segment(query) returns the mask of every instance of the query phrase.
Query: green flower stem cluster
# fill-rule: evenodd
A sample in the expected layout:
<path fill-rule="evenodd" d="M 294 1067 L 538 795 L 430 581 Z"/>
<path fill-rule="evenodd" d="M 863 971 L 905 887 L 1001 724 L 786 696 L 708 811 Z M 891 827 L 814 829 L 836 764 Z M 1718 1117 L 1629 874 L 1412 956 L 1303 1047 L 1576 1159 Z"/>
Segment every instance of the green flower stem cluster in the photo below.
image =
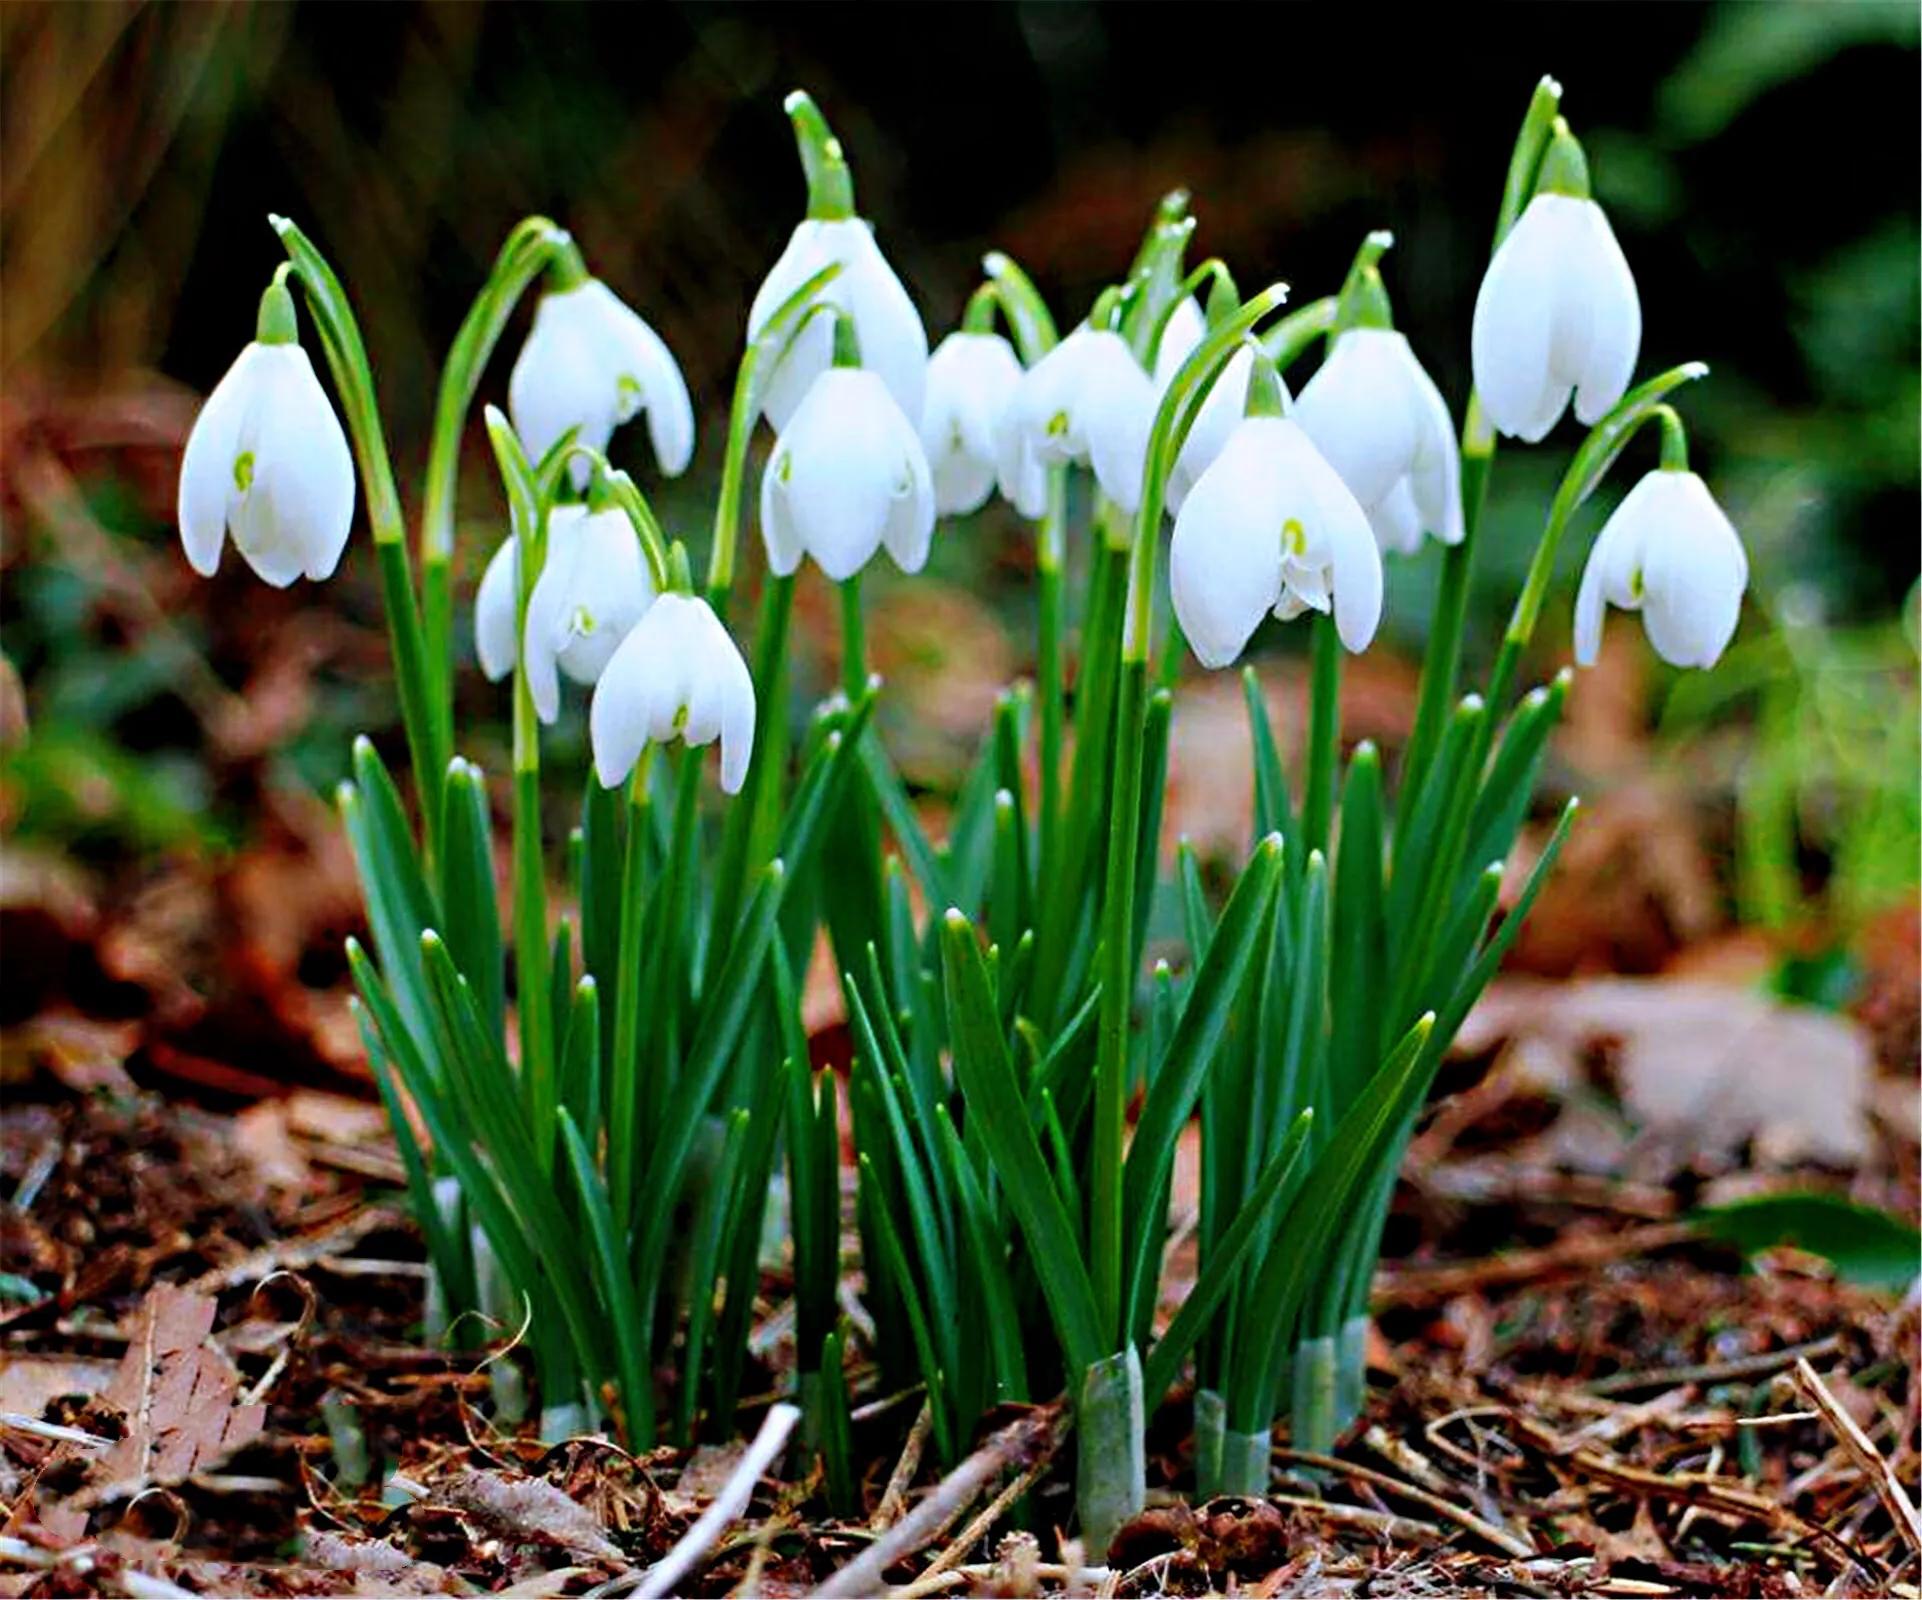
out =
<path fill-rule="evenodd" d="M 488 357 L 524 291 L 545 273 L 562 295 L 590 282 L 567 234 L 537 217 L 512 232 L 449 354 L 429 454 L 416 585 L 364 349 L 344 290 L 303 233 L 275 219 L 342 399 L 378 553 L 419 819 L 365 740 L 340 801 L 365 892 L 373 950 L 349 946 L 362 1026 L 446 1307 L 526 1328 L 551 1428 L 611 1421 L 631 1446 L 735 1431 L 763 1274 L 778 1262 L 792 1286 L 795 1386 L 831 1501 L 855 1509 L 849 1360 L 860 1347 L 888 1390 L 919 1388 L 935 1455 L 955 1460 L 989 1407 L 1066 1393 L 1077 1416 L 1080 1525 L 1096 1551 L 1145 1503 L 1145 1422 L 1192 1370 L 1197 1488 L 1262 1493 L 1274 1423 L 1289 1418 L 1298 1447 L 1326 1450 L 1362 1407 L 1369 1290 L 1396 1172 L 1444 1051 L 1514 940 L 1572 822 L 1572 801 L 1506 916 L 1498 894 L 1570 677 L 1513 697 L 1570 522 L 1638 429 L 1660 422 L 1666 463 L 1681 470 L 1686 443 L 1665 397 L 1702 369 L 1680 366 L 1628 392 L 1590 430 L 1557 494 L 1484 692 L 1460 695 L 1464 624 L 1496 433 L 1472 395 L 1460 439 L 1461 540 L 1446 549 L 1413 734 L 1392 793 L 1376 749 L 1342 739 L 1338 623 L 1298 522 L 1276 530 L 1313 621 L 1305 757 L 1292 789 L 1257 676 L 1244 669 L 1255 780 L 1251 849 L 1218 905 L 1185 844 L 1165 882 L 1159 848 L 1182 635 L 1167 621 L 1155 661 L 1158 556 L 1178 461 L 1232 363 L 1248 373 L 1244 426 L 1298 438 L 1281 375 L 1320 340 L 1398 340 L 1378 264 L 1390 237 L 1371 233 L 1341 289 L 1285 314 L 1282 284 L 1242 299 L 1221 262 L 1186 270 L 1187 196 L 1164 200 L 1128 273 L 1066 340 L 1023 270 L 990 253 L 963 332 L 990 343 L 998 316 L 1029 379 L 1081 345 L 1139 387 L 1185 317 L 1154 396 L 1137 502 L 1120 476 L 1093 493 L 1080 455 L 1048 458 L 1034 541 L 1038 615 L 1034 679 L 1005 691 L 937 842 L 875 730 L 859 572 L 841 581 L 842 683 L 792 739 L 788 650 L 796 578 L 767 573 L 753 636 L 753 747 L 718 818 L 706 806 L 699 755 L 650 724 L 638 762 L 588 777 L 562 874 L 553 873 L 526 633 L 558 506 L 584 485 L 587 513 L 626 516 L 655 606 L 730 608 L 751 438 L 777 376 L 831 317 L 835 368 L 861 367 L 857 316 L 887 316 L 843 152 L 812 100 L 789 99 L 811 198 L 801 234 L 840 250 L 758 325 L 737 370 L 701 603 L 691 597 L 690 561 L 633 481 L 569 433 L 534 461 L 500 411 L 485 414 L 515 544 L 511 902 L 503 933 L 485 775 L 455 752 L 449 615 L 457 448 Z M 1172 1312 L 1162 1301 L 1176 1146 L 1200 1119 L 1199 1276 Z M 854 1043 L 847 1079 L 812 1065 L 798 990 L 825 931 Z M 1502 196 L 1497 247 L 1536 196 L 1550 152 L 1572 142 L 1547 79 L 1526 116 Z M 847 1300 L 842 1249 L 843 1122 L 852 1127 L 861 1306 Z M 1183 928 L 1185 956 L 1142 975 L 1157 895 Z M 1073 393 L 1047 428 L 1064 439 L 1110 396 Z"/>

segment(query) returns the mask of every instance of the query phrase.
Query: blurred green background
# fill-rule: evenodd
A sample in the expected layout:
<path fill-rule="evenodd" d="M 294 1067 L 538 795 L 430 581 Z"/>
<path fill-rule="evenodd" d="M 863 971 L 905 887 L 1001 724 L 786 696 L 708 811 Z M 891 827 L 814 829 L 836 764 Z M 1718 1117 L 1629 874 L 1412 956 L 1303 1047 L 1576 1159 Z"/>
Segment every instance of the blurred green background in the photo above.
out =
<path fill-rule="evenodd" d="M 1730 894 L 1750 919 L 1787 925 L 1819 908 L 1849 924 L 1912 892 L 1916 868 L 1914 588 L 1918 561 L 1918 52 L 1913 0 L 1394 8 L 1093 5 L 55 4 L 0 6 L 0 376 L 4 381 L 0 618 L 6 656 L 0 810 L 9 832 L 104 866 L 139 862 L 154 849 L 242 844 L 273 788 L 326 785 L 345 768 L 349 733 L 395 720 L 364 539 L 329 593 L 266 591 L 233 559 L 210 586 L 192 579 L 172 537 L 173 473 L 195 405 L 251 333 L 256 296 L 280 255 L 264 213 L 291 213 L 331 256 L 364 319 L 404 488 L 418 477 L 436 368 L 501 236 L 525 212 L 544 209 L 574 229 L 595 269 L 654 323 L 682 360 L 702 419 L 694 471 L 660 493 L 669 524 L 700 548 L 745 307 L 803 207 L 781 94 L 809 86 L 850 151 L 860 203 L 938 338 L 956 322 L 984 247 L 1009 249 L 1070 321 L 1126 263 L 1158 195 L 1185 185 L 1200 221 L 1195 252 L 1225 256 L 1246 286 L 1283 276 L 1303 299 L 1332 290 L 1363 231 L 1388 225 L 1399 241 L 1386 270 L 1399 321 L 1457 409 L 1467 394 L 1468 324 L 1512 133 L 1538 74 L 1555 73 L 1643 295 L 1643 372 L 1700 356 L 1715 372 L 1686 397 L 1696 460 L 1749 542 L 1754 577 L 1742 641 L 1718 672 L 1686 681 L 1639 666 L 1637 713 L 1726 816 Z M 995 509 L 939 536 L 935 572 L 950 583 L 906 664 L 1014 674 L 1026 660 L 1024 529 Z M 1491 636 L 1527 556 L 1573 432 L 1500 459 L 1480 593 Z M 463 497 L 461 567 L 470 585 L 502 530 L 477 428 Z M 1389 650 L 1417 651 L 1432 560 L 1393 573 Z M 614 455 L 654 484 L 640 429 L 628 429 Z M 468 673 L 470 713 L 497 718 L 503 700 Z M 502 399 L 513 331 L 483 393 Z M 1572 571 L 1598 523 L 1568 542 Z"/>

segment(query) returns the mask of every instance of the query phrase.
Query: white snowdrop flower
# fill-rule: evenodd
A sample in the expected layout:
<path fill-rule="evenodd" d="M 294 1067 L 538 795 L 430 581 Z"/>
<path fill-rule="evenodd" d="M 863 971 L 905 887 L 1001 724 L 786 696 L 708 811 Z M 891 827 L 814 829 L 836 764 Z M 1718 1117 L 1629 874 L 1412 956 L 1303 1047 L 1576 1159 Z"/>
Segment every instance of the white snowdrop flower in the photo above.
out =
<path fill-rule="evenodd" d="M 1199 660 L 1214 669 L 1235 661 L 1266 611 L 1287 620 L 1309 609 L 1332 612 L 1340 638 L 1349 651 L 1364 650 L 1378 627 L 1382 602 L 1382 562 L 1365 512 L 1295 421 L 1265 414 L 1244 419 L 1190 493 L 1175 523 L 1170 558 L 1172 596 L 1178 619 Z"/>
<path fill-rule="evenodd" d="M 1146 451 L 1157 399 L 1153 384 L 1119 333 L 1093 329 L 1084 321 L 1025 373 L 1005 416 L 998 450 L 1000 489 L 1027 518 L 1039 517 L 1046 507 L 1032 495 L 1036 469 L 1074 462 L 1091 465 L 1103 492 L 1123 513 L 1132 513 L 1139 504 Z"/>
<path fill-rule="evenodd" d="M 761 480 L 761 524 L 771 569 L 782 576 L 794 572 L 808 554 L 837 583 L 856 575 L 883 545 L 903 572 L 918 572 L 928 556 L 935 515 L 935 487 L 921 440 L 878 373 L 864 368 L 832 367 L 820 374 L 780 435 Z"/>
<path fill-rule="evenodd" d="M 628 776 L 647 742 L 664 743 L 677 737 L 696 747 L 721 740 L 721 787 L 730 794 L 739 792 L 751 756 L 756 709 L 753 682 L 737 646 L 705 600 L 672 591 L 657 597 L 614 651 L 595 688 L 590 709 L 590 740 L 601 785 L 612 789 Z"/>
<path fill-rule="evenodd" d="M 1178 514 L 1190 490 L 1220 453 L 1244 417 L 1254 358 L 1254 350 L 1246 344 L 1236 351 L 1218 375 L 1204 402 L 1169 474 L 1165 490 L 1168 510 Z"/>
<path fill-rule="evenodd" d="M 673 477 L 688 466 L 694 446 L 694 417 L 688 389 L 675 357 L 653 329 L 601 282 L 588 276 L 574 286 L 542 295 L 530 332 L 510 375 L 509 406 L 513 424 L 530 458 L 537 460 L 571 428 L 578 429 L 577 442 L 604 453 L 616 427 L 645 411 L 652 448 L 662 470 Z M 589 463 L 579 458 L 570 467 L 576 487 L 586 485 Z"/>
<path fill-rule="evenodd" d="M 282 588 L 302 576 L 321 581 L 334 572 L 349 536 L 356 493 L 353 461 L 344 430 L 295 334 L 292 296 L 278 283 L 263 296 L 257 339 L 245 347 L 202 406 L 190 433 L 181 465 L 177 505 L 178 525 L 185 553 L 195 571 L 210 578 L 216 571 L 227 535 L 261 579 Z"/>
<path fill-rule="evenodd" d="M 597 681 L 620 642 L 657 597 L 635 528 L 624 511 L 616 507 L 592 512 L 580 504 L 554 507 L 549 513 L 545 561 L 528 600 L 525 633 L 526 672 L 533 705 L 542 722 L 553 723 L 559 711 L 559 673 L 589 687 Z"/>
<path fill-rule="evenodd" d="M 1458 445 L 1448 407 L 1402 334 L 1386 328 L 1356 327 L 1340 334 L 1325 362 L 1303 390 L 1290 414 L 1364 507 L 1382 550 L 1412 555 L 1425 532 L 1450 545 L 1463 538 Z"/>
<path fill-rule="evenodd" d="M 489 681 L 499 682 L 514 670 L 517 645 L 516 622 L 519 579 L 519 539 L 512 534 L 501 542 L 485 569 L 476 593 L 474 626 L 476 651 L 483 673 Z"/>
<path fill-rule="evenodd" d="M 932 474 L 937 512 L 947 516 L 979 510 L 994 490 L 996 478 L 996 439 L 1004 416 L 1021 381 L 1022 367 L 1010 343 L 998 334 L 962 331 L 946 336 L 929 360 L 920 434 Z M 1034 482 L 1019 486 L 1029 503 L 1046 495 L 1045 479 L 1038 464 L 1033 465 Z"/>
<path fill-rule="evenodd" d="M 862 367 L 879 375 L 904 415 L 918 419 L 922 413 L 929 358 L 927 335 L 912 299 L 876 245 L 871 225 L 857 216 L 801 221 L 754 298 L 748 316 L 748 341 L 753 343 L 774 313 L 809 279 L 833 263 L 841 270 L 818 294 L 815 304 L 834 307 L 851 318 L 859 344 Z M 817 313 L 808 320 L 762 388 L 761 409 L 778 432 L 784 430 L 818 377 L 831 366 L 834 316 Z"/>
<path fill-rule="evenodd" d="M 1666 468 L 1648 472 L 1624 497 L 1598 535 L 1583 574 L 1575 609 L 1575 656 L 1580 665 L 1593 665 L 1599 653 L 1605 603 L 1640 612 L 1651 644 L 1664 659 L 1678 667 L 1713 667 L 1735 632 L 1748 576 L 1747 558 L 1738 533 L 1695 472 Z"/>
<path fill-rule="evenodd" d="M 1495 253 L 1479 291 L 1472 326 L 1472 363 L 1476 390 L 1489 419 L 1501 433 L 1534 442 L 1543 438 L 1560 418 L 1573 392 L 1575 413 L 1583 424 L 1594 424 L 1624 396 L 1635 367 L 1643 324 L 1635 281 L 1603 211 L 1587 194 L 1584 168 L 1577 193 L 1546 190 L 1535 195 Z"/>

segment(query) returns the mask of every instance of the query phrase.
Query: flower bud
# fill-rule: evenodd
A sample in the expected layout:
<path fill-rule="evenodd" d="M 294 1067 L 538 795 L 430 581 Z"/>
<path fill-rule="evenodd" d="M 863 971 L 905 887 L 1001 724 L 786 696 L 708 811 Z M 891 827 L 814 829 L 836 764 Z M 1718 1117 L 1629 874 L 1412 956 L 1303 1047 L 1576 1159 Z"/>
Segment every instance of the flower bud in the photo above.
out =
<path fill-rule="evenodd" d="M 997 334 L 961 331 L 944 338 L 930 359 L 920 434 L 932 474 L 937 512 L 947 516 L 979 510 L 995 488 L 998 434 L 1022 377 L 1022 367 L 1010 343 Z M 1032 504 L 1046 495 L 1046 486 L 1037 463 L 1033 481 L 1022 486 L 1022 497 Z"/>
<path fill-rule="evenodd" d="M 721 787 L 730 794 L 740 791 L 751 755 L 756 711 L 753 681 L 738 648 L 705 600 L 672 591 L 657 598 L 617 647 L 595 686 L 588 724 L 596 768 L 602 787 L 612 788 L 626 779 L 647 742 L 663 743 L 679 737 L 695 748 L 719 739 L 721 747 Z"/>

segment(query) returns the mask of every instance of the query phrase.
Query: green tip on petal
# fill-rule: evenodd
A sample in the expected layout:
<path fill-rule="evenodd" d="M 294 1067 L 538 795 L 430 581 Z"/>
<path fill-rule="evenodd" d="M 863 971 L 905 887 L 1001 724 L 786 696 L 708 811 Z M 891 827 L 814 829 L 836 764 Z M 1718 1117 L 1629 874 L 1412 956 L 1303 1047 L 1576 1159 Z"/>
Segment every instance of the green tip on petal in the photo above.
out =
<path fill-rule="evenodd" d="M 1572 133 L 1565 119 L 1558 116 L 1555 120 L 1547 149 L 1543 156 L 1535 193 L 1540 194 L 1557 194 L 1579 199 L 1591 197 L 1590 176 L 1585 154 L 1579 141 Z"/>
<path fill-rule="evenodd" d="M 791 122 L 809 190 L 808 217 L 813 220 L 845 220 L 855 216 L 852 178 L 840 143 L 833 133 L 817 105 L 807 91 L 796 89 L 787 96 L 783 106 Z"/>
<path fill-rule="evenodd" d="M 257 315 L 256 342 L 267 345 L 285 345 L 298 343 L 296 314 L 293 297 L 277 273 L 275 279 L 262 294 Z"/>

